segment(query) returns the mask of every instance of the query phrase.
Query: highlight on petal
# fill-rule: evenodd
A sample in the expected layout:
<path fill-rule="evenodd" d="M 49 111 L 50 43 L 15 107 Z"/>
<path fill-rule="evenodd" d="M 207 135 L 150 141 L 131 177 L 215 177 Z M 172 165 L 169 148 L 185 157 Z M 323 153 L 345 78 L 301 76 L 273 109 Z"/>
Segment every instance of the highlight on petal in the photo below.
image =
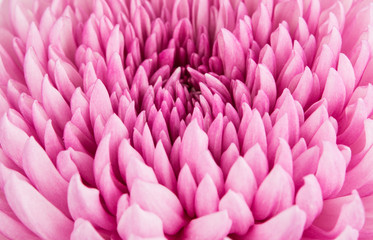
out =
<path fill-rule="evenodd" d="M 132 235 L 134 235 L 145 238 L 159 237 L 163 237 L 163 228 L 161 219 L 155 214 L 151 212 L 147 212 L 141 209 L 137 204 L 133 204 L 125 210 L 119 221 L 117 229 L 119 234 L 122 238 L 127 239 Z"/>
<path fill-rule="evenodd" d="M 159 216 L 162 221 L 164 230 L 166 234 L 174 234 L 180 230 L 185 224 L 185 218 L 184 214 L 183 209 L 177 197 L 169 190 L 161 185 L 155 183 L 151 183 L 145 182 L 141 180 L 135 180 L 130 193 L 131 195 L 131 204 L 135 203 L 145 210 L 152 212 Z"/>
<path fill-rule="evenodd" d="M 47 200 L 34 188 L 28 183 L 14 175 L 10 175 L 4 186 L 4 193 L 11 208 L 18 218 L 32 231 L 41 238 L 50 239 L 70 239 L 70 234 L 73 229 L 73 222 Z"/>
<path fill-rule="evenodd" d="M 232 224 L 232 220 L 230 219 L 226 210 L 217 212 L 192 220 L 187 226 L 184 231 L 183 236 L 184 239 L 220 239 L 228 234 Z"/>
<path fill-rule="evenodd" d="M 293 206 L 287 209 L 286 209 L 266 222 L 259 224 L 255 224 L 251 229 L 245 237 L 245 239 L 261 239 L 265 240 L 274 239 L 288 239 L 295 240 L 301 238 L 306 220 L 306 214 L 297 206 Z"/>

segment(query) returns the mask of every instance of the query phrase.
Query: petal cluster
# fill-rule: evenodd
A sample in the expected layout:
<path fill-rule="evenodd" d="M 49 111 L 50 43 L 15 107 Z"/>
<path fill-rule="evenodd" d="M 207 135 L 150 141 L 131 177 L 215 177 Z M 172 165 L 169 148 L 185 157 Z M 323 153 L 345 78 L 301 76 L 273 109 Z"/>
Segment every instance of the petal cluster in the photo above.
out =
<path fill-rule="evenodd" d="M 126 239 L 256 239 L 260 240 L 311 239 L 373 239 L 373 4 L 370 0 L 160 0 L 2 0 L 0 9 L 0 239 Z"/>

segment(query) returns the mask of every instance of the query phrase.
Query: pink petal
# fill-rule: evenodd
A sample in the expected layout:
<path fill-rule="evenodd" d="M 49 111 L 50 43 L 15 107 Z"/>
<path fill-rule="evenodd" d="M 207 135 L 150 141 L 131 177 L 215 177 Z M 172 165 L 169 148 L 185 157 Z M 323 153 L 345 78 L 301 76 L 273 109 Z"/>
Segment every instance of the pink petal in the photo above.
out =
<path fill-rule="evenodd" d="M 131 160 L 138 160 L 143 162 L 144 161 L 141 156 L 130 144 L 129 140 L 125 139 L 123 139 L 118 149 L 118 163 L 120 172 L 123 179 L 125 179 L 126 171 L 126 169 L 128 165 Z"/>
<path fill-rule="evenodd" d="M 197 217 L 200 217 L 216 212 L 218 208 L 219 197 L 218 194 L 216 187 L 210 176 L 207 174 L 202 180 L 199 184 L 195 194 L 195 209 Z"/>
<path fill-rule="evenodd" d="M 229 190 L 220 201 L 219 204 L 219 211 L 227 210 L 229 217 L 232 221 L 232 226 L 229 233 L 235 233 L 239 235 L 245 234 L 248 230 L 254 223 L 254 219 L 250 209 L 246 203 L 242 195 L 231 190 Z"/>
<path fill-rule="evenodd" d="M 242 73 L 244 72 L 245 66 L 245 59 L 243 51 L 241 46 L 235 36 L 229 31 L 223 28 L 217 37 L 217 41 L 219 50 L 219 56 L 222 60 L 225 74 L 229 77 L 231 74 L 234 66 L 238 68 L 238 70 Z"/>
<path fill-rule="evenodd" d="M 263 223 L 254 225 L 249 232 L 245 237 L 245 239 L 266 240 L 274 239 L 285 240 L 295 240 L 301 238 L 306 220 L 306 215 L 298 206 L 293 206 L 281 212 L 269 220 Z"/>
<path fill-rule="evenodd" d="M 342 154 L 335 144 L 328 142 L 323 142 L 322 147 L 322 152 L 320 158 L 315 176 L 316 176 L 320 184 L 321 190 L 322 188 L 323 198 L 329 198 L 335 196 L 341 189 L 345 180 L 346 168 L 346 162 Z"/>
<path fill-rule="evenodd" d="M 254 38 L 262 47 L 267 42 L 271 29 L 271 13 L 269 13 L 268 9 L 265 5 L 265 4 L 260 3 L 260 7 L 256 8 L 256 10 L 253 15 L 252 20 L 253 28 Z"/>
<path fill-rule="evenodd" d="M 364 226 L 365 216 L 363 204 L 357 192 L 353 191 L 351 195 L 346 196 L 338 198 L 331 199 L 324 201 L 324 204 L 322 212 L 305 234 L 305 236 L 315 237 L 320 238 L 331 238 L 336 237 L 348 226 L 359 230 Z"/>
<path fill-rule="evenodd" d="M 112 106 L 110 100 L 108 93 L 105 87 L 101 81 L 97 80 L 94 85 L 89 103 L 90 103 L 89 107 L 90 111 L 90 118 L 92 123 L 95 123 L 95 120 L 98 115 L 101 114 L 105 121 L 113 114 Z"/>
<path fill-rule="evenodd" d="M 192 174 L 190 171 L 188 164 L 185 164 L 183 168 L 181 170 L 178 177 L 177 188 L 178 196 L 180 200 L 180 201 L 187 213 L 190 217 L 193 217 L 195 213 L 195 195 L 197 188 L 197 186 Z"/>
<path fill-rule="evenodd" d="M 26 83 L 31 94 L 34 98 L 40 102 L 42 102 L 42 93 L 41 95 L 42 87 L 42 83 L 45 72 L 44 68 L 41 65 L 39 61 L 33 48 L 30 48 L 27 52 L 25 56 L 24 65 L 25 77 Z"/>
<path fill-rule="evenodd" d="M 153 169 L 145 164 L 145 163 L 134 158 L 133 158 L 129 160 L 126 170 L 126 184 L 131 192 L 134 182 L 139 179 L 146 182 L 153 183 L 158 183 L 156 176 Z"/>
<path fill-rule="evenodd" d="M 293 204 L 294 192 L 294 185 L 293 181 L 289 175 L 281 166 L 276 164 L 274 167 L 259 187 L 255 196 L 252 209 L 255 219 L 262 220 L 266 219 L 275 215 L 285 209 L 289 207 Z"/>
<path fill-rule="evenodd" d="M 102 240 L 104 239 L 97 231 L 92 225 L 90 222 L 81 218 L 79 218 L 75 221 L 74 225 L 74 229 L 72 233 L 71 234 L 71 240 Z"/>
<path fill-rule="evenodd" d="M 162 220 L 163 224 L 164 232 L 171 235 L 177 233 L 185 224 L 185 218 L 183 209 L 180 203 L 178 198 L 169 190 L 161 185 L 153 183 L 148 183 L 137 179 L 134 183 L 130 192 L 131 196 L 131 204 L 137 203 L 142 209 L 155 213 Z"/>
<path fill-rule="evenodd" d="M 308 228 L 319 214 L 320 214 L 323 206 L 323 201 L 321 189 L 319 184 L 316 178 L 313 174 L 311 174 L 304 177 L 304 185 L 298 190 L 295 201 L 297 206 L 305 212 L 307 216 L 307 219 L 305 224 L 305 228 Z"/>
<path fill-rule="evenodd" d="M 48 239 L 61 239 L 65 240 L 70 239 L 70 234 L 73 229 L 73 222 L 68 218 L 46 199 L 35 189 L 31 185 L 15 176 L 16 175 L 11 175 L 7 180 L 4 188 L 4 192 L 8 202 L 13 211 L 21 221 L 24 224 L 31 230 L 41 238 Z"/>
<path fill-rule="evenodd" d="M 252 170 L 253 174 L 255 175 L 256 181 L 260 185 L 268 173 L 268 163 L 267 158 L 265 154 L 259 145 L 260 144 L 256 144 L 248 150 L 244 156 L 245 162 L 249 165 Z"/>
<path fill-rule="evenodd" d="M 16 238 L 22 239 L 26 239 L 35 240 L 39 239 L 38 237 L 33 234 L 30 230 L 15 218 L 11 216 L 0 210 L 0 220 L 2 223 L 0 226 L 0 233 L 6 237 L 8 237 L 3 239 L 5 239 L 9 238 L 10 239 L 18 239 Z"/>
<path fill-rule="evenodd" d="M 26 142 L 24 146 L 22 161 L 23 161 L 23 167 L 28 177 L 35 186 L 46 199 L 47 199 L 69 217 L 69 211 L 68 211 L 66 198 L 67 194 L 68 183 L 62 177 L 57 170 L 43 149 L 36 141 L 32 136 Z"/>
<path fill-rule="evenodd" d="M 220 239 L 226 236 L 229 232 L 232 225 L 232 220 L 230 219 L 226 210 L 217 212 L 198 218 L 192 220 L 184 230 L 183 239 Z"/>
<path fill-rule="evenodd" d="M 57 123 L 60 128 L 61 129 L 65 129 L 64 128 L 66 124 L 71 118 L 71 112 L 69 107 L 61 95 L 51 84 L 49 80 L 48 76 L 45 76 L 43 81 L 42 84 L 42 89 L 41 91 L 43 102 L 44 107 L 47 113 L 52 120 Z"/>
<path fill-rule="evenodd" d="M 22 130 L 17 127 L 10 122 L 6 114 L 1 118 L 0 123 L 0 142 L 1 146 L 4 151 L 4 153 L 20 167 L 22 168 L 22 155 L 23 149 L 25 144 L 28 139 L 28 135 Z"/>
<path fill-rule="evenodd" d="M 137 204 L 134 204 L 125 210 L 118 223 L 117 229 L 120 236 L 124 239 L 129 239 L 131 235 L 134 235 L 145 238 L 160 237 L 164 237 L 163 230 L 163 225 L 161 220 L 156 214 L 142 210 Z"/>
<path fill-rule="evenodd" d="M 170 163 L 166 152 L 161 141 L 159 141 L 154 151 L 154 171 L 157 177 L 158 181 L 169 189 L 175 192 L 176 188 L 176 178 L 174 172 Z"/>
<path fill-rule="evenodd" d="M 83 218 L 89 221 L 94 225 L 102 228 L 108 230 L 113 230 L 115 227 L 114 222 L 114 218 L 106 212 L 102 205 L 100 201 L 99 192 L 97 189 L 89 188 L 83 185 L 80 178 L 78 173 L 71 178 L 69 185 L 67 198 L 69 210 L 73 219 Z"/>
<path fill-rule="evenodd" d="M 264 153 L 268 152 L 267 151 L 267 142 L 265 130 L 263 122 L 259 113 L 255 108 L 252 113 L 252 116 L 248 125 L 245 136 L 243 140 L 242 146 L 241 153 L 244 154 L 253 146 L 258 143 Z"/>
<path fill-rule="evenodd" d="M 257 190 L 257 185 L 254 174 L 249 166 L 240 156 L 235 162 L 231 168 L 226 179 L 225 188 L 226 192 L 232 190 L 238 193 L 241 193 L 245 200 L 248 206 L 251 206 L 253 200 Z"/>

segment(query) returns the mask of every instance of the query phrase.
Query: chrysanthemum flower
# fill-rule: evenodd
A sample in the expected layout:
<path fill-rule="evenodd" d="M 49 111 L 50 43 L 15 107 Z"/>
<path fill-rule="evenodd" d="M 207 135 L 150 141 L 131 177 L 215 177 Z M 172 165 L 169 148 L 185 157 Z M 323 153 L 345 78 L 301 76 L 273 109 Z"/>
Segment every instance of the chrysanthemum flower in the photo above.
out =
<path fill-rule="evenodd" d="M 373 239 L 373 57 L 373 2 L 368 0 L 85 0 L 3 0 L 1 5 L 0 30 L 0 239 L 90 240 L 109 239 L 195 239 L 207 240 L 228 239 L 286 240 L 305 239 Z"/>

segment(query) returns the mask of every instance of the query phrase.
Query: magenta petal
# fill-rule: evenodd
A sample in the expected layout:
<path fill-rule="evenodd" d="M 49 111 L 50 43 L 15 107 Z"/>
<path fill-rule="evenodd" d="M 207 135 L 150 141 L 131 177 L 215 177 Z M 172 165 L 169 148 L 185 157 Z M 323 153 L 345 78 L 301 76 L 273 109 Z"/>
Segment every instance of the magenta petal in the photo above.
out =
<path fill-rule="evenodd" d="M 255 224 L 248 233 L 245 237 L 245 239 L 266 240 L 278 239 L 279 240 L 296 240 L 301 238 L 306 220 L 306 215 L 298 206 L 293 206 L 281 212 L 269 220 L 261 224 Z"/>
<path fill-rule="evenodd" d="M 81 218 L 77 218 L 79 219 L 75 220 L 73 233 L 72 231 L 70 240 L 102 240 L 104 239 L 96 230 L 89 221 L 85 220 Z"/>
<path fill-rule="evenodd" d="M 205 240 L 210 239 L 220 239 L 226 236 L 229 232 L 232 225 L 232 220 L 230 219 L 226 210 L 217 212 L 192 220 L 184 230 L 184 239 L 201 239 Z"/>
<path fill-rule="evenodd" d="M 141 180 L 136 180 L 134 183 L 130 192 L 131 196 L 131 204 L 137 203 L 142 209 L 155 213 L 162 220 L 164 232 L 167 234 L 174 234 L 178 232 L 185 224 L 185 218 L 183 209 L 178 198 L 169 190 L 165 187 L 161 185 L 155 183 L 151 183 L 145 182 Z"/>
<path fill-rule="evenodd" d="M 16 175 L 11 175 L 7 180 L 4 189 L 5 195 L 10 206 L 19 219 L 31 230 L 40 237 L 46 239 L 55 239 L 68 240 L 73 229 L 73 222 L 68 218 L 47 200 L 35 189 L 31 185 L 15 176 Z"/>

